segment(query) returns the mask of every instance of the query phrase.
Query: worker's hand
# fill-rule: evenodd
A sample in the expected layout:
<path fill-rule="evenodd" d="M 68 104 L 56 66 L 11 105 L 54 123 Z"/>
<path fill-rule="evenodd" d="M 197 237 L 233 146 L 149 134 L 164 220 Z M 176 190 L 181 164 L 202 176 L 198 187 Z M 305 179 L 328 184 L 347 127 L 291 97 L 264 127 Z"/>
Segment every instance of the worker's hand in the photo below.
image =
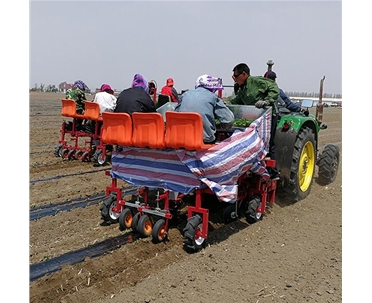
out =
<path fill-rule="evenodd" d="M 260 108 L 264 108 L 262 107 L 267 106 L 271 104 L 267 101 L 260 100 L 255 103 L 255 107 Z"/>

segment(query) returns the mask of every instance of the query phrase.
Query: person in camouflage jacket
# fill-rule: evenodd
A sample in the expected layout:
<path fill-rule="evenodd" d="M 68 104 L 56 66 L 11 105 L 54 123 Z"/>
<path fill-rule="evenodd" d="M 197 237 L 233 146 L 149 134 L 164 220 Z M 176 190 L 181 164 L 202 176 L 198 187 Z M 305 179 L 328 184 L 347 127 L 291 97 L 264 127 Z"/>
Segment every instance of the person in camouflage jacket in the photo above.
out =
<path fill-rule="evenodd" d="M 66 90 L 66 99 L 71 99 L 76 101 L 76 113 L 79 114 L 84 114 L 85 107 L 84 103 L 86 99 L 85 92 L 85 90 L 86 86 L 84 82 L 80 80 L 76 80 L 78 81 L 75 81 L 71 89 Z"/>
<path fill-rule="evenodd" d="M 280 92 L 277 83 L 270 79 L 258 76 L 250 76 L 250 69 L 246 63 L 240 63 L 233 68 L 233 73 L 232 77 L 237 85 L 234 85 L 235 91 L 237 88 L 236 96 L 229 102 L 232 104 L 249 105 L 253 105 L 257 108 L 263 108 L 267 106 L 272 107 L 272 115 L 270 136 L 269 151 L 268 155 L 271 159 L 276 160 L 275 151 L 275 136 L 278 119 L 278 111 L 277 102 Z M 274 167 L 268 169 L 272 180 L 280 180 L 278 168 Z"/>

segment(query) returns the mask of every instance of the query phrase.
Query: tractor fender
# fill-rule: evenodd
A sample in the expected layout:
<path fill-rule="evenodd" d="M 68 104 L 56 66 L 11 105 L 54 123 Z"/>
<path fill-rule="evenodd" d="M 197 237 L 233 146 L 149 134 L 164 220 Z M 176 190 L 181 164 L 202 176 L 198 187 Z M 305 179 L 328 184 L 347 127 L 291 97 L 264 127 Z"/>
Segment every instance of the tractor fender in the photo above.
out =
<path fill-rule="evenodd" d="M 295 142 L 298 132 L 294 129 L 289 130 L 285 131 L 282 127 L 278 127 L 276 130 L 274 142 L 275 142 L 275 149 L 276 165 L 280 173 L 281 178 L 285 180 L 289 180 L 291 171 L 291 164 L 293 157 L 293 151 Z"/>

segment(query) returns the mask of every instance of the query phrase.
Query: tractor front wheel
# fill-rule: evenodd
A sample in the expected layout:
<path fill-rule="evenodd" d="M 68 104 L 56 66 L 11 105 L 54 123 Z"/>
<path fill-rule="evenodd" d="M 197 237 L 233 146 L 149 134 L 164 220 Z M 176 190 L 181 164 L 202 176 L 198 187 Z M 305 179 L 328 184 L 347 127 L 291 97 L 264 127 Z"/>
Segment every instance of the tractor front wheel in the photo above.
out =
<path fill-rule="evenodd" d="M 327 185 L 333 182 L 336 178 L 339 165 L 339 158 L 340 154 L 338 146 L 330 144 L 325 146 L 320 156 L 317 164 L 319 168 L 318 175 L 318 180 L 321 185 Z"/>

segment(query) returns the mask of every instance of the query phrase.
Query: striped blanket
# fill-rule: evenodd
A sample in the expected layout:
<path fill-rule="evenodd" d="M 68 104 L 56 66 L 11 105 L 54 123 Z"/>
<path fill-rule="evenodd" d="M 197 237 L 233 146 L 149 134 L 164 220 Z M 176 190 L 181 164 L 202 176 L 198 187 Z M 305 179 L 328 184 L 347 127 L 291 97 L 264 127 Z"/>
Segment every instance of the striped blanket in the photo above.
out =
<path fill-rule="evenodd" d="M 268 151 L 270 135 L 271 115 L 271 110 L 267 110 L 248 127 L 243 131 L 237 130 L 228 138 L 207 150 L 201 151 L 189 151 L 181 149 L 155 149 L 131 147 L 123 147 L 123 151 L 112 153 L 112 168 L 110 173 L 112 178 L 121 179 L 128 183 L 139 186 L 144 186 L 152 188 L 162 188 L 186 194 L 190 193 L 197 188 L 209 187 L 220 201 L 232 203 L 236 200 L 238 192 L 237 179 L 243 174 L 250 171 L 261 176 L 265 179 L 270 178 L 263 160 Z"/>

